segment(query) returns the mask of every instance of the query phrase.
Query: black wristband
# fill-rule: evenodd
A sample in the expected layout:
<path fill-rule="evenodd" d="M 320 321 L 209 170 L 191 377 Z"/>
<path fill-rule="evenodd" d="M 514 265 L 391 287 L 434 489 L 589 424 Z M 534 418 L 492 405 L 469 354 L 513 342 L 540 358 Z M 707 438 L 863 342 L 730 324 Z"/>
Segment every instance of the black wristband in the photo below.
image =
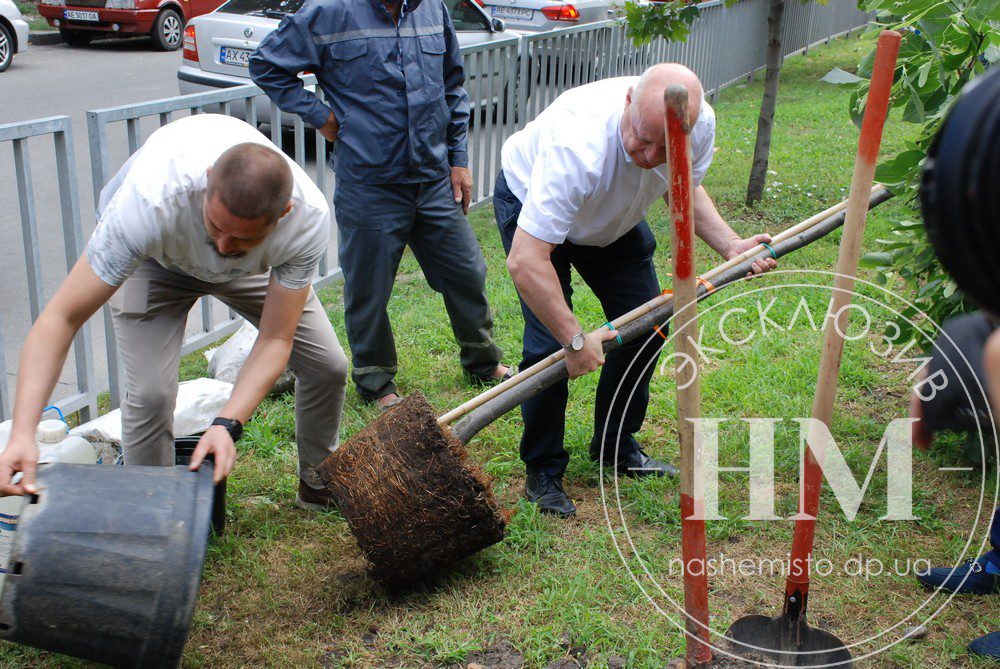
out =
<path fill-rule="evenodd" d="M 238 441 L 242 435 L 243 431 L 243 425 L 239 420 L 220 417 L 218 417 L 212 421 L 212 426 L 218 425 L 225 427 L 234 443 Z"/>

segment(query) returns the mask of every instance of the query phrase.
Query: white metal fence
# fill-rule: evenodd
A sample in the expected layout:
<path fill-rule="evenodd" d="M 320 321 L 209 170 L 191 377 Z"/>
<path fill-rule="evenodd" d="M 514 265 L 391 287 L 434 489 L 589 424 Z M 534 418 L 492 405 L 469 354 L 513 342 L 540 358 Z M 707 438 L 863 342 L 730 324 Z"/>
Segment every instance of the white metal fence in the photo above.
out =
<path fill-rule="evenodd" d="M 567 89 L 607 77 L 635 75 L 656 62 L 675 61 L 687 65 L 699 75 L 708 96 L 713 97 L 724 87 L 746 79 L 764 66 L 768 3 L 762 0 L 746 0 L 728 9 L 721 0 L 699 4 L 702 13 L 685 43 L 670 43 L 660 40 L 636 49 L 620 25 L 607 21 L 501 40 L 463 50 L 467 81 L 473 111 L 469 134 L 470 165 L 474 174 L 473 207 L 491 202 L 492 188 L 500 168 L 500 150 L 504 141 Z M 87 112 L 94 207 L 95 211 L 101 188 L 127 158 L 141 146 L 143 135 L 180 115 L 210 111 L 238 115 L 252 124 L 269 123 L 271 139 L 313 175 L 319 188 L 330 197 L 325 161 L 326 143 L 321 134 L 306 130 L 300 118 L 281 113 L 256 86 L 250 84 L 229 89 Z M 0 144 L 12 143 L 24 244 L 25 276 L 13 280 L 26 281 L 30 319 L 33 323 L 45 301 L 45 288 L 66 275 L 43 277 L 37 251 L 38 245 L 27 138 L 53 137 L 60 190 L 63 235 L 67 271 L 84 247 L 69 118 L 65 116 L 0 126 Z M 831 0 L 827 5 L 786 3 L 783 44 L 787 56 L 866 25 L 869 16 L 857 9 L 854 0 Z M 83 419 L 96 414 L 95 354 L 88 330 L 84 328 L 74 343 L 75 379 L 55 404 L 65 412 L 81 411 Z M 204 298 L 199 306 L 200 328 L 186 339 L 182 352 L 192 352 L 236 331 L 241 319 L 229 309 L 220 319 L 216 313 L 220 305 Z M 106 360 L 111 406 L 119 405 L 121 377 L 109 309 L 103 309 L 105 350 L 96 355 Z M 4 313 L 0 310 L 0 421 L 10 415 L 10 387 L 5 362 L 12 350 L 4 347 L 2 321 Z M 335 258 L 323 258 L 315 284 L 318 288 L 341 276 Z M 111 156 L 111 138 L 126 133 L 127 155 Z M 21 343 L 8 341 L 8 347 Z"/>

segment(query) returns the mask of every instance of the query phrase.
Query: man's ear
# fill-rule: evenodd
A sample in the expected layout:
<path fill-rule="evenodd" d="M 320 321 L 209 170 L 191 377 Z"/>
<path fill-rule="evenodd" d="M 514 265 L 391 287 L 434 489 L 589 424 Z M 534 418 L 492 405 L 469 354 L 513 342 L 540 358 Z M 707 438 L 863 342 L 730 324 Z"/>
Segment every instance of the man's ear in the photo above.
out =
<path fill-rule="evenodd" d="M 634 89 L 633 87 L 629 87 L 629 88 L 626 95 L 626 104 L 628 105 L 632 103 L 633 97 L 633 93 Z"/>

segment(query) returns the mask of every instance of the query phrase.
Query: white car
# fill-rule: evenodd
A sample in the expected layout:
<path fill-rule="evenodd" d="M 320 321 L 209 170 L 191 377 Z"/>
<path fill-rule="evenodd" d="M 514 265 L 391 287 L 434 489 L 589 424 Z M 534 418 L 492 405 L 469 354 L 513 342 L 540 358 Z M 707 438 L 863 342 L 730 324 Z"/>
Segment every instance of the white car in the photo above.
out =
<path fill-rule="evenodd" d="M 508 26 L 520 31 L 545 31 L 580 24 L 606 20 L 614 17 L 615 11 L 613 0 L 477 0 L 493 18 L 502 19 Z"/>
<path fill-rule="evenodd" d="M 250 83 L 248 68 L 250 57 L 264 37 L 277 27 L 282 17 L 298 10 L 305 0 L 228 0 L 215 11 L 192 19 L 185 28 L 182 63 L 177 74 L 179 91 L 182 95 L 216 90 Z M 505 34 L 503 21 L 490 18 L 474 0 L 446 0 L 461 46 L 476 45 L 508 38 L 511 34 Z M 266 111 L 258 107 L 258 119 L 266 122 Z"/>
<path fill-rule="evenodd" d="M 26 50 L 28 44 L 29 26 L 13 0 L 0 0 L 0 73 L 8 69 L 13 61 L 14 54 Z"/>

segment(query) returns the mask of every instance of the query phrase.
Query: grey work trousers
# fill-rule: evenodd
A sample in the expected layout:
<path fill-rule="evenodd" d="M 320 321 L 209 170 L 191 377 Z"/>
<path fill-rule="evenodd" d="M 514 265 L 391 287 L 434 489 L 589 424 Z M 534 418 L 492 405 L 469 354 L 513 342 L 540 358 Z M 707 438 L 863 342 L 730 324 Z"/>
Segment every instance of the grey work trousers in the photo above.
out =
<path fill-rule="evenodd" d="M 112 309 L 116 340 L 124 361 L 125 385 L 122 408 L 124 456 L 126 464 L 168 466 L 174 463 L 172 423 L 178 384 L 178 369 L 188 311 L 200 296 L 213 295 L 254 325 L 259 326 L 269 279 L 268 275 L 251 276 L 222 283 L 211 283 L 167 270 L 154 261 L 147 260 L 126 280 Z M 337 448 L 347 377 L 347 359 L 316 293 L 311 290 L 295 334 L 289 365 L 296 375 L 295 392 L 296 439 L 299 453 L 299 476 L 314 488 L 322 485 L 311 470 Z"/>
<path fill-rule="evenodd" d="M 472 375 L 489 376 L 501 362 L 502 352 L 492 339 L 493 321 L 485 290 L 486 264 L 477 240 L 460 206 L 455 203 L 450 178 L 427 183 L 375 185 L 349 182 L 337 177 L 334 201 L 339 240 L 340 264 L 344 274 L 345 322 L 353 360 L 352 376 L 362 397 L 369 401 L 397 391 L 394 380 L 397 369 L 397 356 L 387 308 L 404 248 L 410 246 L 431 288 L 442 295 L 454 335 L 460 348 L 460 363 Z"/>

